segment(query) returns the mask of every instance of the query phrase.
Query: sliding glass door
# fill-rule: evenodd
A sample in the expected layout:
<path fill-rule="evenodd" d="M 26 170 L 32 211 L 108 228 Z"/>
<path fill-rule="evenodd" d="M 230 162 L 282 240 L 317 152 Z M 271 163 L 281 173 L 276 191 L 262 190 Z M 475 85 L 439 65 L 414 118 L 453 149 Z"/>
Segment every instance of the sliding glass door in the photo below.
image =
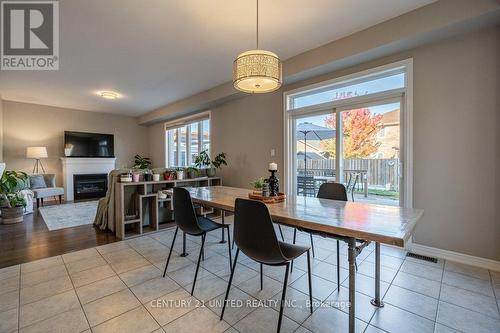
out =
<path fill-rule="evenodd" d="M 316 196 L 320 185 L 327 182 L 337 182 L 345 184 L 350 201 L 363 202 L 386 205 L 398 205 L 411 206 L 411 185 L 410 168 L 404 168 L 407 159 L 411 159 L 411 115 L 404 109 L 408 102 L 407 88 L 408 84 L 408 66 L 396 66 L 393 68 L 355 77 L 350 80 L 324 86 L 318 85 L 312 88 L 286 94 L 285 126 L 286 154 L 285 180 L 289 195 L 308 196 Z"/>
<path fill-rule="evenodd" d="M 342 181 L 346 186 L 350 200 L 387 205 L 400 205 L 401 175 L 400 171 L 401 161 L 401 125 L 400 121 L 401 103 L 380 101 L 381 104 L 374 104 L 354 109 L 339 111 L 343 123 L 339 127 L 341 144 L 337 146 L 336 156 L 339 156 L 341 160 L 339 164 L 343 177 Z"/>

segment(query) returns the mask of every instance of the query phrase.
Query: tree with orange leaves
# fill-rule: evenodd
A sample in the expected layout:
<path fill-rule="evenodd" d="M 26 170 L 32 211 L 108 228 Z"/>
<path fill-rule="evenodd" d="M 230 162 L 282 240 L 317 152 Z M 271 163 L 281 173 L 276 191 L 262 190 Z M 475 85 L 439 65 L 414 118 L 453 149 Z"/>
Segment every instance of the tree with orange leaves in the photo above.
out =
<path fill-rule="evenodd" d="M 376 139 L 376 135 L 380 128 L 382 115 L 373 114 L 368 108 L 363 108 L 342 112 L 343 130 L 343 135 L 344 139 L 343 143 L 344 159 L 366 158 L 377 151 L 380 144 Z M 321 142 L 323 149 L 329 153 L 330 158 L 336 158 L 335 139 L 328 139 Z M 325 120 L 325 126 L 334 129 L 336 128 L 336 118 L 335 114 L 329 114 Z"/>

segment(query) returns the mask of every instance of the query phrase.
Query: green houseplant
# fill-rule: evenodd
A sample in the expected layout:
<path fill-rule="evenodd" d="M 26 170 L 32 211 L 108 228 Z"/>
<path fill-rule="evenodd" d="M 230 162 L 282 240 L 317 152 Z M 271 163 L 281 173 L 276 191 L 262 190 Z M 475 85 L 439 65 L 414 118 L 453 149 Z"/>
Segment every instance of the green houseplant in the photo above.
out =
<path fill-rule="evenodd" d="M 26 182 L 28 178 L 27 174 L 23 172 L 11 171 L 5 171 L 0 179 L 0 195 L 2 203 L 1 211 L 2 213 L 2 222 L 5 224 L 23 222 L 23 209 L 28 205 L 18 189 L 20 184 Z"/>
<path fill-rule="evenodd" d="M 151 159 L 146 157 L 143 157 L 139 155 L 135 155 L 134 158 L 134 164 L 133 168 L 136 169 L 150 169 L 152 165 Z"/>
<path fill-rule="evenodd" d="M 253 189 L 253 192 L 256 194 L 262 194 L 262 189 L 264 185 L 265 181 L 265 179 L 264 177 L 260 177 L 251 182 L 250 183 Z"/>
<path fill-rule="evenodd" d="M 227 166 L 227 154 L 223 152 L 216 155 L 214 159 L 210 158 L 207 150 L 202 150 L 195 158 L 194 163 L 197 168 L 206 167 L 207 177 L 214 177 L 217 169 L 219 169 L 223 166 Z"/>
<path fill-rule="evenodd" d="M 188 167 L 186 170 L 187 174 L 187 178 L 190 179 L 197 178 L 199 176 L 199 172 L 198 168 L 194 167 Z"/>

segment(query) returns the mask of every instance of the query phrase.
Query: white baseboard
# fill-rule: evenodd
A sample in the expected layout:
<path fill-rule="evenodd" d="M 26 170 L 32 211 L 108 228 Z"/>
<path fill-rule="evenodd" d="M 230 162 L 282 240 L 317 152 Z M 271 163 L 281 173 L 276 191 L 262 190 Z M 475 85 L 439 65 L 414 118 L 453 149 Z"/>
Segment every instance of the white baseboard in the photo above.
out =
<path fill-rule="evenodd" d="M 496 261 L 491 259 L 483 258 L 446 250 L 427 246 L 414 243 L 412 243 L 408 249 L 413 253 L 452 261 L 465 264 L 483 268 L 496 271 L 500 271 L 500 261 Z"/>

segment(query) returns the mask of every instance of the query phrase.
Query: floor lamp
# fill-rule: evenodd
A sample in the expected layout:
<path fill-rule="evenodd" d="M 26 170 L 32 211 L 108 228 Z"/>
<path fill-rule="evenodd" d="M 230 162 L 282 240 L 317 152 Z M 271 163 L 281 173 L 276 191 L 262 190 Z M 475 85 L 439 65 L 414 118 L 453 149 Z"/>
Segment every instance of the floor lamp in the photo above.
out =
<path fill-rule="evenodd" d="M 44 174 L 46 172 L 45 171 L 42 163 L 40 159 L 49 157 L 48 156 L 46 147 L 27 147 L 26 156 L 27 158 L 34 159 L 36 160 L 33 169 L 33 173 L 38 175 L 39 171 L 40 166 Z"/>

